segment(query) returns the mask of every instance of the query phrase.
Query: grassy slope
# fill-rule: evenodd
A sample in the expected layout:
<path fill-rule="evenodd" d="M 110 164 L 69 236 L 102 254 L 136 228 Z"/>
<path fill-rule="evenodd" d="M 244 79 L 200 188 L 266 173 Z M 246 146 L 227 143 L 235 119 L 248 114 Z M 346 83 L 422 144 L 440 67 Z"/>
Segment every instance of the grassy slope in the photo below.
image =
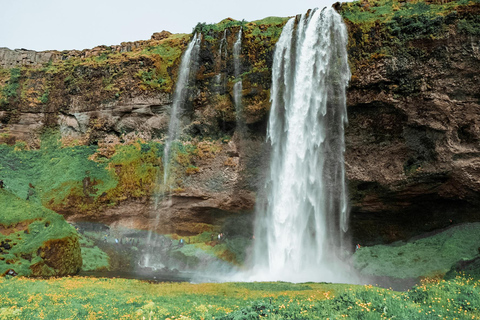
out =
<path fill-rule="evenodd" d="M 173 283 L 152 284 L 135 280 L 81 278 L 77 277 L 46 280 L 33 280 L 22 278 L 0 279 L 0 318 L 5 319 L 202 319 L 259 319 L 259 316 L 276 319 L 341 319 L 346 317 L 357 319 L 479 319 L 480 291 L 480 281 L 458 277 L 450 281 L 426 282 L 407 292 L 400 292 L 368 286 L 329 284 L 245 283 L 201 284 Z"/>
<path fill-rule="evenodd" d="M 355 254 L 355 266 L 365 274 L 381 276 L 390 276 L 400 278 L 404 278 L 424 276 L 431 276 L 437 274 L 445 274 L 458 260 L 467 260 L 472 259 L 479 254 L 480 242 L 478 236 L 480 233 L 480 223 L 473 223 L 452 227 L 440 233 L 428 237 L 406 242 L 401 241 L 388 245 L 379 245 L 368 247 L 362 247 Z"/>
<path fill-rule="evenodd" d="M 20 144 L 14 146 L 0 145 L 0 177 L 11 192 L 24 199 L 28 196 L 32 200 L 54 210 L 70 209 L 73 211 L 94 212 L 106 206 L 110 206 L 129 198 L 139 198 L 152 195 L 155 184 L 156 178 L 161 168 L 161 157 L 163 153 L 163 144 L 154 141 L 146 142 L 140 140 L 127 143 L 108 146 L 103 149 L 96 146 L 72 145 L 62 145 L 58 133 L 50 133 L 43 136 L 41 148 L 37 150 L 28 150 Z M 177 159 L 173 159 L 176 170 L 183 174 L 191 164 L 191 159 L 194 155 L 196 148 L 190 144 L 188 150 L 179 150 Z"/>
<path fill-rule="evenodd" d="M 62 216 L 33 202 L 26 201 L 21 199 L 4 189 L 0 189 L 0 226 L 8 229 L 0 232 L 0 241 L 11 240 L 10 244 L 12 248 L 8 250 L 4 250 L 4 254 L 0 255 L 0 274 L 4 274 L 8 270 L 12 268 L 18 273 L 24 275 L 31 275 L 30 266 L 42 260 L 37 251 L 46 242 L 51 239 L 76 238 L 76 231 L 66 222 Z"/>
<path fill-rule="evenodd" d="M 87 159 L 95 152 L 96 147 L 79 146 L 68 148 L 62 148 L 58 139 L 58 135 L 45 136 L 40 150 L 25 150 L 18 146 L 0 145 L 0 174 L 8 189 L 22 198 L 26 198 L 29 192 L 33 193 L 30 197 L 43 204 L 53 199 L 52 203 L 65 198 L 72 189 L 83 189 L 81 180 L 90 175 L 103 182 L 95 187 L 102 192 L 110 188 L 115 187 L 116 183 L 105 169 L 105 164 L 96 163 Z M 29 189 L 29 184 L 33 186 L 33 190 Z"/>

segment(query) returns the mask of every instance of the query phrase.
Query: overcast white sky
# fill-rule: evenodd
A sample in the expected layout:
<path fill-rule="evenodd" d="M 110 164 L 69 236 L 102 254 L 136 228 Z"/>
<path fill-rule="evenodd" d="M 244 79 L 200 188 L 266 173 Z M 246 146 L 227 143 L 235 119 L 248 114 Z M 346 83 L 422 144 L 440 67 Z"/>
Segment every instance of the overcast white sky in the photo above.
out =
<path fill-rule="evenodd" d="M 292 16 L 299 13 L 304 13 L 309 8 L 330 6 L 336 1 L 328 0 L 211 0 L 49 0 L 0 0 L 0 47 L 21 48 L 36 50 L 59 50 L 92 48 L 98 45 L 114 45 L 122 42 L 149 39 L 152 33 L 167 30 L 174 33 L 190 33 L 197 22 L 215 23 L 229 17 L 239 20 L 253 21 L 270 16 Z"/>

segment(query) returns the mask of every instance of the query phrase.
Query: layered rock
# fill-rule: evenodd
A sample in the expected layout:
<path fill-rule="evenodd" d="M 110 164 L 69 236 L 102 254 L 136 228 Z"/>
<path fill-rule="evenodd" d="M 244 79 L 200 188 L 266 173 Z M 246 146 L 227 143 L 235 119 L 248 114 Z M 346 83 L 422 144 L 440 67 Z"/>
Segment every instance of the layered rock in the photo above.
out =
<path fill-rule="evenodd" d="M 480 106 L 478 95 L 480 61 L 478 51 L 480 40 L 479 35 L 468 33 L 461 27 L 463 23 L 480 12 L 480 7 L 476 5 L 469 7 L 458 7 L 456 12 L 447 13 L 429 37 L 416 34 L 400 34 L 401 43 L 394 44 L 378 25 L 373 26 L 369 45 L 360 43 L 357 32 L 360 25 L 347 21 L 352 32 L 351 55 L 356 63 L 348 95 L 349 125 L 346 132 L 346 162 L 351 191 L 354 234 L 361 236 L 363 242 L 391 241 L 463 221 L 477 221 L 477 209 L 480 199 L 479 116 Z M 388 50 L 376 48 L 373 44 L 381 45 L 389 44 Z M 422 27 L 429 28 L 428 24 L 436 18 L 430 16 Z M 419 15 L 415 15 L 407 19 L 421 20 Z M 359 58 L 360 52 L 369 59 Z M 384 24 L 389 28 L 394 22 Z M 379 50 L 390 52 L 382 55 Z"/>
<path fill-rule="evenodd" d="M 8 69 L 25 66 L 29 67 L 40 68 L 44 66 L 44 65 L 73 58 L 84 58 L 97 57 L 103 54 L 114 52 L 125 53 L 145 46 L 150 41 L 140 40 L 141 41 L 127 42 L 123 42 L 119 45 L 105 46 L 98 46 L 91 49 L 77 50 L 67 50 L 63 51 L 51 50 L 37 52 L 37 51 L 25 49 L 11 49 L 4 47 L 0 47 L 0 67 Z M 151 40 L 162 40 L 167 38 L 172 34 L 166 30 L 152 35 Z"/>
<path fill-rule="evenodd" d="M 32 50 L 22 49 L 17 49 L 13 50 L 3 47 L 0 50 L 0 66 L 4 68 L 10 68 L 18 66 L 41 65 L 49 62 L 53 60 L 55 56 L 55 53 L 50 51 L 38 52 Z"/>

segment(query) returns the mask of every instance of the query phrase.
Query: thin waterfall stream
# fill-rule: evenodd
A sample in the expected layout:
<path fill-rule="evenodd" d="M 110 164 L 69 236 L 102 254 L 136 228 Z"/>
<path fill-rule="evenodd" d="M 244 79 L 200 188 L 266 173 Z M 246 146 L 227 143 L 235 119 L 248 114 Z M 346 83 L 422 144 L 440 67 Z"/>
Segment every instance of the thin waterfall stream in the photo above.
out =
<path fill-rule="evenodd" d="M 331 7 L 320 10 L 316 9 L 288 21 L 275 48 L 272 72 L 271 107 L 267 132 L 267 141 L 271 147 L 270 171 L 265 184 L 265 199 L 258 198 L 255 232 L 253 280 L 279 280 L 296 282 L 311 281 L 330 281 L 343 282 L 348 281 L 348 263 L 343 262 L 347 255 L 345 235 L 348 227 L 348 203 L 344 164 L 344 127 L 347 121 L 345 90 L 351 76 L 348 64 L 346 47 L 348 36 L 341 17 Z"/>
<path fill-rule="evenodd" d="M 155 196 L 154 204 L 155 218 L 154 226 L 150 228 L 147 240 L 147 245 L 150 249 L 144 256 L 143 267 L 162 268 L 166 266 L 161 262 L 161 257 L 156 250 L 159 245 L 159 241 L 163 244 L 164 236 L 159 237 L 154 231 L 159 223 L 161 215 L 160 204 L 170 193 L 170 184 L 169 180 L 171 172 L 170 165 L 174 150 L 172 148 L 174 142 L 178 139 L 180 134 L 181 116 L 183 112 L 185 102 L 188 97 L 188 90 L 186 90 L 191 77 L 196 71 L 198 58 L 201 42 L 202 35 L 196 33 L 190 42 L 185 52 L 182 57 L 175 89 L 174 93 L 167 138 L 165 144 L 163 156 L 162 160 L 163 164 L 163 179 L 158 178 L 157 184 L 160 188 Z"/>
<path fill-rule="evenodd" d="M 202 35 L 196 33 L 190 43 L 182 58 L 175 90 L 174 95 L 167 138 L 165 145 L 163 160 L 164 169 L 163 172 L 163 184 L 168 190 L 168 178 L 170 174 L 170 167 L 172 143 L 177 140 L 180 133 L 180 117 L 183 111 L 183 107 L 187 97 L 187 91 L 185 90 L 188 84 L 191 74 L 196 72 L 196 60 L 197 60 L 200 48 Z"/>
<path fill-rule="evenodd" d="M 227 58 L 227 38 L 226 40 L 227 33 L 227 29 L 225 29 L 223 33 L 223 37 L 220 41 L 219 49 L 217 55 L 218 55 L 217 62 L 217 70 L 218 68 L 217 74 L 215 77 L 215 85 L 218 92 L 222 92 L 225 86 L 224 82 L 222 85 L 222 68 Z"/>
<path fill-rule="evenodd" d="M 234 69 L 235 83 L 233 88 L 234 96 L 234 100 L 236 115 L 237 129 L 241 137 L 245 132 L 245 123 L 243 115 L 242 95 L 243 87 L 242 79 L 241 74 L 241 60 L 240 58 L 242 46 L 242 29 L 241 27 L 237 34 L 237 39 L 234 45 L 233 49 Z"/>

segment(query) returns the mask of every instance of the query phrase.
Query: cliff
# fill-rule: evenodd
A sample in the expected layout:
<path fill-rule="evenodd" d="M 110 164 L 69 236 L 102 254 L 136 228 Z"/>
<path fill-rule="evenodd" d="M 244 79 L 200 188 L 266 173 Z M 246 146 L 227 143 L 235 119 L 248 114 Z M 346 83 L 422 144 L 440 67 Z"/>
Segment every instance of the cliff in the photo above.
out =
<path fill-rule="evenodd" d="M 348 94 L 349 125 L 346 132 L 347 146 L 346 159 L 351 190 L 354 220 L 362 220 L 356 233 L 373 239 L 381 233 L 385 240 L 408 237 L 412 232 L 427 231 L 461 221 L 476 220 L 479 197 L 479 110 L 478 87 L 480 79 L 477 75 L 479 68 L 479 4 L 472 2 L 463 5 L 457 2 L 437 3 L 393 3 L 391 12 L 386 11 L 389 6 L 381 3 L 350 3 L 341 9 L 350 30 L 350 53 L 354 71 Z"/>
<path fill-rule="evenodd" d="M 389 242 L 458 222 L 475 220 L 480 197 L 479 103 L 480 37 L 479 1 L 425 2 L 392 1 L 355 2 L 335 5 L 349 28 L 349 58 L 352 74 L 348 95 L 349 123 L 346 134 L 346 164 L 350 190 L 353 239 L 363 243 Z M 162 172 L 163 140 L 167 132 L 174 86 L 181 56 L 192 36 L 162 32 L 145 41 L 81 51 L 40 53 L 0 51 L 0 143 L 0 177 L 18 196 L 27 197 L 30 182 L 40 203 L 74 220 L 88 220 L 145 228 L 154 223 L 153 196 L 157 191 L 156 177 Z M 172 180 L 173 198 L 160 204 L 163 213 L 159 231 L 183 234 L 196 234 L 220 229 L 226 218 L 233 213 L 252 211 L 267 166 L 268 148 L 264 146 L 274 45 L 287 18 L 268 18 L 248 23 L 227 19 L 215 25 L 198 24 L 194 31 L 203 34 L 197 72 L 187 88 L 189 96 L 182 118 L 183 128 L 182 143 L 178 143 Z M 235 81 L 232 50 L 240 26 L 243 30 L 241 58 L 242 96 L 246 134 L 236 130 L 233 88 Z"/>

